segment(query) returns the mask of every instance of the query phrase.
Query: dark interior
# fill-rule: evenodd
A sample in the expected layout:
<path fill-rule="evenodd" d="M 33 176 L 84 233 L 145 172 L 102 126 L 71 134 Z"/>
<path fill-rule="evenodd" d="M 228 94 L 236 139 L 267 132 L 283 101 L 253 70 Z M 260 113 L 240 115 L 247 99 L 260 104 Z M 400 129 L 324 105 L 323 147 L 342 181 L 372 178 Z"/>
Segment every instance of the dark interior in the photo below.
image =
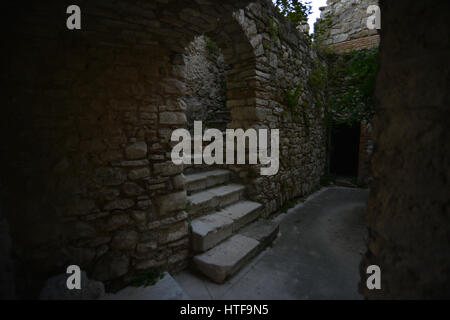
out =
<path fill-rule="evenodd" d="M 351 125 L 345 124 L 334 124 L 331 136 L 330 173 L 339 176 L 343 176 L 356 177 L 358 173 L 358 157 L 359 151 L 360 129 L 360 124 L 355 124 Z"/>

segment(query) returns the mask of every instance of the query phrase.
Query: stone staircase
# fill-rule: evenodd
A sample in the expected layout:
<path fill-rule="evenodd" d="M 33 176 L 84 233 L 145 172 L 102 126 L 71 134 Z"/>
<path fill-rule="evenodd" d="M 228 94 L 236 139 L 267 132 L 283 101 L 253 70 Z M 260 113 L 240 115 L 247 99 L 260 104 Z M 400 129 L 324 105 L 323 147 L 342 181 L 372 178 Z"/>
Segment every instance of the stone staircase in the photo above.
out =
<path fill-rule="evenodd" d="M 245 199 L 245 186 L 230 182 L 231 172 L 227 170 L 201 167 L 197 168 L 193 165 L 186 173 L 186 186 L 188 193 L 188 208 L 191 224 L 191 245 L 195 255 L 193 259 L 193 266 L 210 279 L 218 283 L 222 283 L 239 271 L 242 267 L 274 240 L 278 233 L 278 224 L 271 221 L 260 219 L 262 205 Z"/>

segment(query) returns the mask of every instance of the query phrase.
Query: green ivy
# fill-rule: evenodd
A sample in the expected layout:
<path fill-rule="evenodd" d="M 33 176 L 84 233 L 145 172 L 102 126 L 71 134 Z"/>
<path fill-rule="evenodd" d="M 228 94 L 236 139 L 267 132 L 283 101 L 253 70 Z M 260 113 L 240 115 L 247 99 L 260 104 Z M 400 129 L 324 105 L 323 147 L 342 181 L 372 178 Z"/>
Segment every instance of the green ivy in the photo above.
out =
<path fill-rule="evenodd" d="M 333 14 L 329 13 L 323 18 L 318 19 L 316 23 L 314 25 L 314 32 L 312 36 L 314 43 L 317 48 L 321 47 L 323 41 L 327 36 L 329 31 L 333 25 Z"/>
<path fill-rule="evenodd" d="M 305 101 L 299 107 L 299 100 L 302 94 L 303 87 L 300 82 L 295 89 L 285 91 L 284 103 L 285 109 L 282 114 L 282 118 L 287 118 L 290 113 L 294 121 L 298 121 L 303 120 L 306 130 L 309 136 L 310 128 L 310 119 L 308 114 L 309 106 Z"/>
<path fill-rule="evenodd" d="M 341 118 L 339 122 L 350 124 L 357 122 L 358 123 L 364 120 L 370 121 L 375 113 L 375 92 L 376 78 L 378 67 L 378 48 L 374 49 L 362 50 L 341 54 L 328 55 L 329 74 L 329 92 L 328 103 L 330 110 L 336 118 Z"/>
<path fill-rule="evenodd" d="M 131 286 L 136 287 L 146 287 L 155 285 L 158 281 L 164 278 L 164 273 L 162 272 L 158 269 L 152 269 L 152 270 L 139 274 L 133 278 L 131 282 Z"/>
<path fill-rule="evenodd" d="M 185 212 L 188 213 L 192 210 L 192 203 L 189 199 L 186 203 L 185 208 Z"/>
<path fill-rule="evenodd" d="M 270 34 L 272 39 L 274 43 L 278 42 L 279 38 L 279 27 L 278 22 L 274 21 L 276 20 L 272 18 L 272 19 L 269 20 L 269 28 Z"/>
<path fill-rule="evenodd" d="M 212 40 L 209 37 L 205 36 L 205 40 L 206 46 L 210 54 L 216 56 L 220 53 L 220 50 L 217 44 Z"/>

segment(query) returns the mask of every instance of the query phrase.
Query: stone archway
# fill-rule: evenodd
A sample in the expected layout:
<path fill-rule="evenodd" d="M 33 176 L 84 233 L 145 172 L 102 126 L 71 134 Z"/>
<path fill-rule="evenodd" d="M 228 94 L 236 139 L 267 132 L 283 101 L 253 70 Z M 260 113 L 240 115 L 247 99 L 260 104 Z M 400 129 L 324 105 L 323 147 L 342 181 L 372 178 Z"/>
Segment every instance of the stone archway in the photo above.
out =
<path fill-rule="evenodd" d="M 5 60 L 10 62 L 3 76 L 8 78 L 5 117 L 10 121 L 1 126 L 6 133 L 17 132 L 4 147 L 10 154 L 18 155 L 14 162 L 5 157 L 6 170 L 1 181 L 9 187 L 10 196 L 4 199 L 4 208 L 10 223 L 14 254 L 17 258 L 17 277 L 21 287 L 38 289 L 41 280 L 56 272 L 63 272 L 66 263 L 78 264 L 99 279 L 108 282 L 113 286 L 129 280 L 135 271 L 161 266 L 171 269 L 183 268 L 187 255 L 187 221 L 183 213 L 186 197 L 179 170 L 168 162 L 170 131 L 185 121 L 183 106 L 178 99 L 185 93 L 178 62 L 185 46 L 195 35 L 214 28 L 220 18 L 228 15 L 247 1 L 229 1 L 223 4 L 185 1 L 137 3 L 124 1 L 108 5 L 101 1 L 90 1 L 81 4 L 83 19 L 82 31 L 72 32 L 64 28 L 66 3 L 36 4 L 24 9 L 10 3 L 7 8 L 10 12 L 7 42 L 12 51 L 4 52 Z M 20 69 L 25 76 L 19 76 Z M 26 194 L 27 201 L 21 201 Z"/>
<path fill-rule="evenodd" d="M 323 107 L 320 103 L 320 92 L 307 83 L 315 67 L 315 57 L 306 38 L 279 15 L 269 0 L 261 1 L 246 7 L 250 1 L 198 2 L 178 0 L 165 3 L 125 1 L 109 4 L 97 0 L 81 3 L 83 21 L 81 31 L 70 31 L 65 28 L 67 2 L 34 4 L 24 9 L 11 2 L 5 9 L 10 13 L 6 28 L 8 49 L 2 53 L 7 61 L 4 74 L 6 97 L 4 122 L 1 127 L 5 137 L 11 137 L 3 146 L 2 161 L 5 165 L 1 180 L 9 190 L 2 202 L 10 226 L 14 252 L 17 262 L 16 275 L 21 287 L 33 294 L 41 287 L 42 280 L 55 273 L 61 273 L 68 264 L 78 264 L 95 278 L 104 281 L 113 289 L 131 280 L 136 274 L 155 268 L 178 270 L 186 266 L 189 254 L 188 223 L 185 211 L 187 196 L 181 169 L 170 161 L 171 131 L 186 124 L 185 107 L 181 100 L 186 90 L 183 80 L 182 53 L 195 36 L 205 33 L 218 43 L 232 68 L 228 77 L 228 106 L 232 112 L 232 128 L 283 128 L 287 134 L 281 137 L 280 147 L 282 159 L 280 174 L 266 179 L 252 175 L 252 167 L 233 168 L 248 188 L 249 198 L 263 204 L 265 216 L 281 208 L 291 199 L 310 193 L 318 186 L 324 165 Z M 297 97 L 304 107 L 300 117 L 289 114 L 285 101 L 286 94 L 301 84 L 304 88 Z"/>

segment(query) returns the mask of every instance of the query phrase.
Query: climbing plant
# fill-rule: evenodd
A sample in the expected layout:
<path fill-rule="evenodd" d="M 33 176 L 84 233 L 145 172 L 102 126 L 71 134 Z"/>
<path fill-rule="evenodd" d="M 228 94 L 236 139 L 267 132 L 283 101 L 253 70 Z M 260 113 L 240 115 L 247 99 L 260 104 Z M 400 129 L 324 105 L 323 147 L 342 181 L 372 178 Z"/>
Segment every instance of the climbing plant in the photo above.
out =
<path fill-rule="evenodd" d="M 328 105 L 330 110 L 333 114 L 333 118 L 339 122 L 349 124 L 365 120 L 370 121 L 375 112 L 375 91 L 376 77 L 378 66 L 378 49 L 369 49 L 340 54 L 330 54 L 327 56 L 329 72 L 328 81 Z"/>
<path fill-rule="evenodd" d="M 305 102 L 299 103 L 303 88 L 300 82 L 295 89 L 285 91 L 284 102 L 285 109 L 281 115 L 285 118 L 290 114 L 294 121 L 298 121 L 303 120 L 307 133 L 309 134 L 310 126 L 310 121 L 308 113 L 309 105 Z"/>
<path fill-rule="evenodd" d="M 131 286 L 136 287 L 144 287 L 153 286 L 160 280 L 164 278 L 164 273 L 158 269 L 151 269 L 151 270 L 141 273 L 135 276 L 131 281 Z"/>
<path fill-rule="evenodd" d="M 206 36 L 203 38 L 205 39 L 206 47 L 207 48 L 210 55 L 217 56 L 220 52 L 220 50 L 218 46 L 213 40 Z"/>
<path fill-rule="evenodd" d="M 279 26 L 277 20 L 276 22 L 273 18 L 269 20 L 269 29 L 272 40 L 274 43 L 278 42 L 279 38 Z"/>
<path fill-rule="evenodd" d="M 333 23 L 333 16 L 330 12 L 324 17 L 318 19 L 314 25 L 314 31 L 312 37 L 316 48 L 321 47 L 322 45 L 323 40 L 328 37 L 327 36 L 329 31 L 332 27 Z"/>
<path fill-rule="evenodd" d="M 274 3 L 282 15 L 286 17 L 296 25 L 306 23 L 308 20 L 308 15 L 312 13 L 311 3 L 310 1 L 294 0 L 276 0 Z"/>

